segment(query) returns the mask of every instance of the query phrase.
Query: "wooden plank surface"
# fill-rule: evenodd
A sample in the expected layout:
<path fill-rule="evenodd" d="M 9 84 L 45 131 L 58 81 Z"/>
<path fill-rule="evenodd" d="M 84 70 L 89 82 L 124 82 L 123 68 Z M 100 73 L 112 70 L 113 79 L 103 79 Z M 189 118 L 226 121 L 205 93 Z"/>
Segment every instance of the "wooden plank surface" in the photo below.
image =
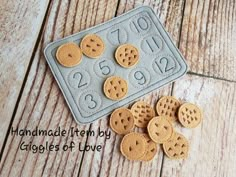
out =
<path fill-rule="evenodd" d="M 194 0 L 187 0 L 185 6 L 183 22 L 181 34 L 180 49 L 187 60 L 190 67 L 191 71 L 196 73 L 223 79 L 236 81 L 236 51 L 234 46 L 236 45 L 236 35 L 235 37 L 236 29 L 236 5 L 235 0 L 206 0 L 202 1 Z"/>
<path fill-rule="evenodd" d="M 163 152 L 159 149 L 158 154 L 152 162 L 132 162 L 124 158 L 120 153 L 119 146 L 122 136 L 116 135 L 113 131 L 109 140 L 105 140 L 98 137 L 89 137 L 87 143 L 87 144 L 92 145 L 97 145 L 101 144 L 104 148 L 103 148 L 102 152 L 85 152 L 85 153 L 81 168 L 84 169 L 88 168 L 90 170 L 82 170 L 80 174 L 81 177 L 86 176 L 98 176 L 96 175 L 105 176 L 141 176 L 159 176 L 160 174 L 162 164 Z M 178 43 L 180 28 L 181 21 L 182 19 L 183 1 L 159 1 L 161 2 L 153 1 L 129 1 L 121 0 L 118 9 L 118 14 L 123 13 L 136 6 L 143 4 L 152 6 L 156 12 L 163 12 L 158 14 L 161 20 L 166 27 L 168 31 L 172 36 L 176 44 Z M 163 88 L 159 92 L 158 90 L 151 93 L 142 98 L 153 106 L 156 102 L 160 95 L 171 95 L 171 83 L 169 85 Z M 106 118 L 92 124 L 91 129 L 96 132 L 100 129 L 108 131 L 112 129 L 109 128 L 109 119 L 107 116 Z M 136 131 L 142 131 L 141 129 Z"/>
<path fill-rule="evenodd" d="M 0 127 L 0 149 L 2 149 L 3 142 L 7 132 L 8 126 L 10 122 L 18 96 L 20 92 L 21 88 L 32 54 L 47 8 L 48 4 L 47 0 L 42 1 L 40 0 L 23 0 L 19 2 L 12 0 L 0 0 L 0 67 L 0 118 L 1 122 Z"/>
<path fill-rule="evenodd" d="M 36 127 L 46 129 L 55 129 L 59 127 L 67 130 L 73 127 L 80 130 L 111 131 L 110 140 L 100 136 L 85 137 L 56 137 L 42 136 L 36 137 L 8 135 L 6 144 L 0 166 L 0 176 L 116 176 L 197 176 L 220 176 L 233 176 L 236 172 L 236 152 L 234 147 L 236 143 L 235 121 L 236 87 L 236 82 L 228 82 L 235 79 L 236 73 L 236 51 L 233 47 L 236 43 L 235 31 L 235 1 L 211 0 L 202 1 L 192 0 L 119 0 L 70 0 L 52 1 L 49 8 L 49 12 L 45 22 L 43 34 L 39 39 L 39 44 L 35 53 L 32 52 L 40 29 L 40 25 L 32 26 L 30 24 L 42 22 L 47 6 L 47 1 L 36 3 L 23 1 L 21 5 L 11 2 L 2 1 L 0 11 L 1 32 L 0 37 L 0 46 L 4 56 L 0 55 L 0 106 L 1 129 L 0 137 L 2 142 L 5 137 L 15 105 L 31 55 L 33 61 L 29 71 L 20 101 L 16 108 L 12 126 L 20 128 L 35 129 Z M 175 161 L 169 159 L 164 156 L 161 147 L 159 147 L 158 154 L 152 162 L 131 162 L 123 158 L 119 151 L 119 144 L 122 137 L 113 133 L 109 127 L 107 117 L 90 125 L 82 126 L 75 123 L 60 91 L 49 69 L 42 52 L 45 46 L 50 42 L 110 19 L 115 15 L 117 6 L 117 16 L 135 7 L 143 4 L 152 6 L 176 44 L 184 54 L 190 66 L 191 71 L 189 75 L 175 83 L 153 92 L 142 98 L 153 106 L 160 96 L 172 94 L 178 98 L 199 104 L 204 110 L 204 121 L 197 129 L 184 129 L 176 124 L 176 129 L 181 132 L 189 139 L 191 147 L 188 159 Z M 76 150 L 72 151 L 45 152 L 41 154 L 19 150 L 19 145 L 23 142 L 35 144 L 68 144 L 72 141 L 76 142 Z M 90 145 L 102 145 L 102 152 L 79 152 L 79 143 Z M 15 38 L 19 39 L 16 48 L 9 47 Z M 22 20 L 27 16 L 28 21 L 23 23 L 30 29 L 22 29 Z M 10 62 L 10 57 L 22 56 L 20 58 Z M 25 31 L 30 31 L 33 36 L 27 36 Z M 5 30 L 15 25 L 15 29 Z M 14 85 L 7 80 L 15 80 Z M 15 61 L 21 60 L 22 66 Z M 3 49 L 2 44 L 8 46 Z M 26 51 L 30 45 L 30 51 Z M 29 8 L 30 3 L 34 4 Z M 12 99 L 6 102 L 7 98 Z M 137 128 L 136 131 L 143 131 Z M 32 17 L 37 16 L 36 20 Z M 212 79 L 208 77 L 219 78 Z"/>
<path fill-rule="evenodd" d="M 17 111 L 12 125 L 14 128 L 25 129 L 23 128 L 34 130 L 37 126 L 39 129 L 54 130 L 60 125 L 62 129 L 68 130 L 70 127 L 74 127 L 80 130 L 87 130 L 89 126 L 77 125 L 73 119 L 61 93 L 53 77 L 42 52 L 46 45 L 50 42 L 94 25 L 102 22 L 111 18 L 115 15 L 114 7 L 118 6 L 116 1 L 97 0 L 91 1 L 83 0 L 85 1 L 66 1 L 54 1 L 51 3 L 43 34 L 40 40 L 39 46 L 35 55 L 33 61 Z M 79 171 L 80 163 L 83 153 L 77 150 L 70 151 L 47 151 L 42 154 L 19 150 L 19 147 L 22 142 L 35 144 L 37 145 L 49 143 L 63 145 L 72 141 L 76 142 L 76 149 L 78 149 L 79 143 L 80 142 L 85 145 L 86 137 L 68 137 L 70 136 L 61 137 L 37 136 L 39 137 L 26 136 L 22 137 L 9 135 L 7 141 L 0 168 L 0 176 L 35 176 L 77 176 Z"/>
<path fill-rule="evenodd" d="M 190 177 L 188 176 L 197 177 L 203 176 L 206 177 L 218 176 L 216 177 L 228 177 L 235 176 L 236 172 L 236 151 L 235 147 L 236 141 L 236 129 L 235 131 L 236 121 L 235 117 L 236 113 L 236 83 L 232 83 L 215 79 L 205 78 L 194 76 L 189 76 L 182 79 L 174 84 L 173 95 L 185 101 L 189 101 L 198 105 L 202 108 L 204 117 L 201 125 L 193 129 L 181 128 L 180 126 L 176 126 L 176 130 L 182 133 L 189 140 L 190 146 L 189 157 L 185 160 L 171 160 L 165 157 L 163 163 L 162 176 L 165 177 Z"/>
<path fill-rule="evenodd" d="M 100 129 L 111 132 L 111 138 L 105 141 L 105 140 L 99 137 L 89 137 L 87 143 L 89 145 L 102 145 L 103 147 L 102 152 L 87 152 L 85 153 L 81 168 L 84 169 L 89 169 L 87 170 L 82 170 L 80 174 L 81 177 L 86 176 L 99 176 L 97 175 L 106 176 L 111 176 L 109 177 L 118 176 L 141 176 L 139 177 L 145 176 L 158 177 L 160 174 L 162 163 L 163 153 L 158 145 L 158 150 L 157 154 L 153 160 L 154 161 L 148 162 L 130 161 L 123 157 L 120 152 L 120 143 L 123 136 L 118 135 L 111 130 L 109 124 L 109 117 L 106 117 L 103 119 L 93 123 L 91 129 L 96 132 Z M 141 99 L 153 106 L 161 95 L 171 95 L 171 85 L 167 85 L 169 86 L 164 87 L 160 90 L 147 95 Z M 145 130 L 136 128 L 135 131 L 139 132 L 143 132 Z"/>

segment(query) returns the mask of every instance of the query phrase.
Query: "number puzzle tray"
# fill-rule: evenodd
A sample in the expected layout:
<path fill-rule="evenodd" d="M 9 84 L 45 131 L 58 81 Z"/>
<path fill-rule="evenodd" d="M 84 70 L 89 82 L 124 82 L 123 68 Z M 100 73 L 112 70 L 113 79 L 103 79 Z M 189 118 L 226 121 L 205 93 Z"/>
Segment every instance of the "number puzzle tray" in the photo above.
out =
<path fill-rule="evenodd" d="M 185 74 L 187 70 L 187 65 L 183 57 L 170 38 L 151 7 L 143 6 L 132 10 L 107 22 L 88 29 L 49 44 L 44 51 L 46 59 L 59 86 L 77 123 L 90 123 L 109 114 L 116 108 L 121 107 L 154 90 L 177 79 Z M 58 62 L 56 54 L 59 47 L 64 44 L 72 42 L 80 46 L 81 41 L 87 34 L 94 34 L 98 36 L 102 39 L 105 48 L 103 53 L 95 59 L 82 55 L 81 61 L 78 65 L 70 67 L 66 67 Z M 113 76 L 117 76 L 127 82 L 127 93 L 122 99 L 114 100 L 110 99 L 105 95 L 104 88 L 104 84 L 107 78 Z M 138 49 L 139 60 L 134 66 L 127 68 L 121 66 L 115 58 L 116 49 L 122 44 L 130 44 Z"/>

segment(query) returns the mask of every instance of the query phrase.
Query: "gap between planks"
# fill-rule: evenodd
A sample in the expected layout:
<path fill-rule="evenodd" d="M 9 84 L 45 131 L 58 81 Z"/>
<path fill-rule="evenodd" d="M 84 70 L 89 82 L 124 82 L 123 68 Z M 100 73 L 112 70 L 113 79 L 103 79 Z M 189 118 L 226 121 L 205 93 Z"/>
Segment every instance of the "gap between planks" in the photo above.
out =
<path fill-rule="evenodd" d="M 80 163 L 79 170 L 77 174 L 77 177 L 79 177 L 81 170 L 84 158 L 85 152 L 84 150 L 82 156 Z M 118 9 L 120 4 L 120 0 L 118 0 L 116 8 L 114 17 L 117 17 Z M 90 137 L 87 136 L 86 138 L 85 145 L 87 145 L 88 139 Z M 89 127 L 89 131 L 90 131 L 92 127 L 90 123 Z"/>
<path fill-rule="evenodd" d="M 230 82 L 236 83 L 236 81 L 226 79 L 218 77 L 205 75 L 206 74 L 201 74 L 194 72 L 190 71 L 186 73 L 189 75 L 194 75 L 206 78 L 213 78 L 213 79 L 225 81 Z M 185 0 L 183 6 L 182 14 L 181 19 L 180 31 L 178 39 L 178 45 L 177 43 L 178 48 L 180 47 L 181 37 L 181 33 L 183 25 L 184 15 L 185 10 L 186 0 Z M 81 161 L 79 170 L 78 175 L 79 177 L 81 170 L 84 158 L 84 156 L 86 152 L 83 152 L 82 158 Z M 159 177 L 163 176 L 162 175 L 162 169 L 164 161 L 166 157 L 164 156 L 163 155 L 161 162 L 161 167 Z M 171 88 L 171 95 L 173 95 L 173 91 L 174 85 L 176 83 L 172 83 Z M 120 2 L 120 0 L 118 2 L 118 4 L 116 8 L 115 17 L 117 16 L 117 12 Z M 85 143 L 86 146 L 88 142 L 88 136 Z M 90 123 L 89 130 L 91 130 L 91 125 Z"/>
<path fill-rule="evenodd" d="M 42 36 L 45 23 L 47 17 L 49 12 L 50 7 L 52 2 L 50 0 L 44 17 L 42 25 L 40 29 L 39 35 L 38 35 L 36 43 L 33 50 L 29 64 L 24 78 L 23 83 L 20 90 L 15 107 L 13 112 L 9 126 L 7 132 L 6 136 L 4 140 L 0 155 L 0 161 L 2 157 L 2 155 L 3 153 L 5 148 L 6 142 L 10 132 L 10 129 L 12 125 L 19 103 L 21 99 L 22 94 L 25 87 L 25 85 L 33 60 L 35 53 L 39 44 L 40 38 Z M 224 81 L 236 83 L 236 81 L 226 79 L 212 76 L 210 76 L 189 71 L 188 74 L 191 75 L 196 75 L 202 77 L 211 78 Z M 182 25 L 184 13 L 185 5 L 186 0 L 185 2 L 184 0 L 183 13 L 180 27 L 180 31 L 181 31 L 182 31 Z M 78 175 L 79 176 L 81 169 L 84 156 L 85 152 L 83 152 L 82 158 L 80 164 Z M 120 0 L 118 0 L 117 6 L 116 9 L 115 16 L 117 16 L 117 13 L 120 2 Z M 180 32 L 179 36 L 178 46 L 179 48 L 181 36 L 181 32 Z M 171 94 L 172 95 L 174 83 L 172 83 Z M 163 155 L 162 164 L 163 165 L 164 158 L 164 156 Z M 87 144 L 88 136 L 85 143 L 86 144 Z M 162 175 L 162 171 L 161 169 L 160 176 Z M 91 124 L 89 127 L 89 131 L 91 128 Z"/>
<path fill-rule="evenodd" d="M 179 32 L 180 30 L 179 34 L 177 47 L 179 48 L 180 44 L 182 31 L 184 16 L 186 1 L 187 0 L 184 0 L 181 19 L 180 29 Z M 165 158 L 165 155 L 163 154 L 161 163 L 161 167 L 159 177 L 161 177 L 163 172 L 163 166 Z M 173 92 L 174 86 L 175 83 L 172 83 L 171 86 L 171 96 L 173 96 Z"/>
<path fill-rule="evenodd" d="M 44 26 L 49 12 L 50 6 L 52 2 L 50 1 L 49 1 L 46 12 L 44 16 L 42 24 L 40 28 L 40 31 L 38 36 L 31 56 L 30 59 L 26 72 L 25 77 L 24 77 L 20 91 L 15 105 L 14 108 L 13 113 L 11 118 L 10 123 L 8 127 L 6 135 L 3 142 L 2 148 L 0 154 L 0 162 L 2 159 L 3 153 L 5 149 L 6 143 L 9 136 L 11 127 L 13 123 L 17 110 L 22 96 L 28 76 L 31 67 L 33 62 L 34 57 L 40 42 L 40 39 L 42 35 L 44 30 Z"/>

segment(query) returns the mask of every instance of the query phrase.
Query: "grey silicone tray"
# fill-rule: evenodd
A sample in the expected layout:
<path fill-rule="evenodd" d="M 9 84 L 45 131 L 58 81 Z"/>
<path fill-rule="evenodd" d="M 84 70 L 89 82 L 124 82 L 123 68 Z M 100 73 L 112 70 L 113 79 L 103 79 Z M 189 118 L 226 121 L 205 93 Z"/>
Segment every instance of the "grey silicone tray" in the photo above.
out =
<path fill-rule="evenodd" d="M 186 63 L 182 56 L 163 27 L 155 13 L 150 7 L 142 6 L 128 12 L 107 22 L 52 43 L 47 46 L 45 50 L 45 56 L 54 76 L 58 83 L 67 102 L 76 121 L 80 123 L 89 123 L 111 113 L 116 108 L 123 106 L 152 91 L 168 83 L 172 82 L 186 73 L 187 69 Z M 57 62 L 55 55 L 58 47 L 63 44 L 72 41 L 79 44 L 84 35 L 94 33 L 102 38 L 106 46 L 105 51 L 102 56 L 97 59 L 93 59 L 89 58 L 84 55 L 80 64 L 71 68 L 64 67 Z M 127 81 L 128 85 L 128 92 L 125 98 L 118 101 L 107 99 L 103 92 L 103 84 L 108 76 L 116 75 L 121 77 Z M 117 47 L 123 43 L 131 43 L 139 49 L 140 59 L 137 65 L 128 69 L 120 66 L 115 62 L 114 53 Z"/>

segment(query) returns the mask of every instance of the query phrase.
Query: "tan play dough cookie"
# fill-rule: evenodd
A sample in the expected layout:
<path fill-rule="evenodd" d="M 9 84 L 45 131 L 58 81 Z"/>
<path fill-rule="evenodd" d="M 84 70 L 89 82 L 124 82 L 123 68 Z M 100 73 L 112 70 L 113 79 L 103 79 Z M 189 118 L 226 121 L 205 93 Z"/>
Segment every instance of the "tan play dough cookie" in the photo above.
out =
<path fill-rule="evenodd" d="M 139 160 L 148 161 L 149 161 L 153 159 L 157 152 L 157 144 L 153 141 L 151 139 L 148 134 L 141 134 L 145 137 L 147 145 L 147 149 L 145 155 Z"/>
<path fill-rule="evenodd" d="M 127 68 L 131 67 L 136 64 L 139 60 L 139 53 L 137 48 L 130 44 L 125 44 L 121 45 L 116 49 L 115 56 L 117 63 L 121 65 L 123 67 Z"/>
<path fill-rule="evenodd" d="M 72 67 L 77 65 L 81 62 L 82 58 L 82 54 L 81 50 L 78 45 L 72 42 L 70 42 L 62 45 L 57 49 L 56 56 L 57 59 L 60 64 L 66 67 Z"/>
<path fill-rule="evenodd" d="M 89 57 L 92 58 L 97 58 L 102 55 L 102 54 L 104 51 L 105 47 L 104 43 L 100 37 L 95 34 L 89 34 L 85 36 L 82 40 L 80 44 L 81 49 L 83 53 L 84 54 Z"/>
<path fill-rule="evenodd" d="M 135 125 L 142 128 L 147 127 L 148 122 L 155 116 L 155 112 L 153 108 L 147 103 L 143 101 L 139 101 L 135 103 L 131 108 L 131 112 L 133 113 L 135 121 Z"/>
<path fill-rule="evenodd" d="M 130 132 L 134 127 L 134 119 L 133 115 L 129 109 L 125 108 L 118 108 L 111 114 L 110 121 L 110 125 L 113 131 L 119 134 L 126 134 Z"/>
<path fill-rule="evenodd" d="M 182 135 L 176 132 L 175 132 L 172 138 L 167 141 L 168 142 L 163 143 L 163 148 L 165 153 L 169 158 L 174 159 L 183 159 L 187 157 L 188 156 L 189 146 L 187 139 Z"/>
<path fill-rule="evenodd" d="M 107 96 L 107 98 L 114 100 L 119 100 L 123 98 L 127 94 L 128 90 L 128 86 L 126 81 L 120 77 L 116 76 L 112 76 L 108 78 L 107 78 L 105 82 L 104 83 L 104 87 L 103 87 L 105 95 Z"/>
<path fill-rule="evenodd" d="M 128 159 L 131 160 L 138 160 L 142 158 L 145 155 L 147 146 L 146 140 L 143 135 L 139 133 L 132 132 L 130 133 L 125 135 L 122 140 L 120 146 L 121 153 Z"/>
<path fill-rule="evenodd" d="M 202 118 L 202 113 L 199 107 L 193 104 L 189 103 L 184 103 L 184 104 L 180 106 L 178 113 L 178 118 L 180 122 L 184 127 L 191 128 L 195 128 L 201 122 Z"/>
<path fill-rule="evenodd" d="M 164 96 L 157 102 L 156 109 L 158 115 L 166 116 L 169 119 L 167 120 L 173 121 L 177 120 L 177 118 L 178 108 L 180 107 L 180 103 L 177 99 L 172 96 Z"/>
<path fill-rule="evenodd" d="M 155 117 L 149 121 L 147 129 L 150 137 L 154 142 L 161 144 L 165 142 L 171 137 L 173 132 L 173 128 L 171 122 L 164 116 L 158 116 L 156 117 Z"/>

